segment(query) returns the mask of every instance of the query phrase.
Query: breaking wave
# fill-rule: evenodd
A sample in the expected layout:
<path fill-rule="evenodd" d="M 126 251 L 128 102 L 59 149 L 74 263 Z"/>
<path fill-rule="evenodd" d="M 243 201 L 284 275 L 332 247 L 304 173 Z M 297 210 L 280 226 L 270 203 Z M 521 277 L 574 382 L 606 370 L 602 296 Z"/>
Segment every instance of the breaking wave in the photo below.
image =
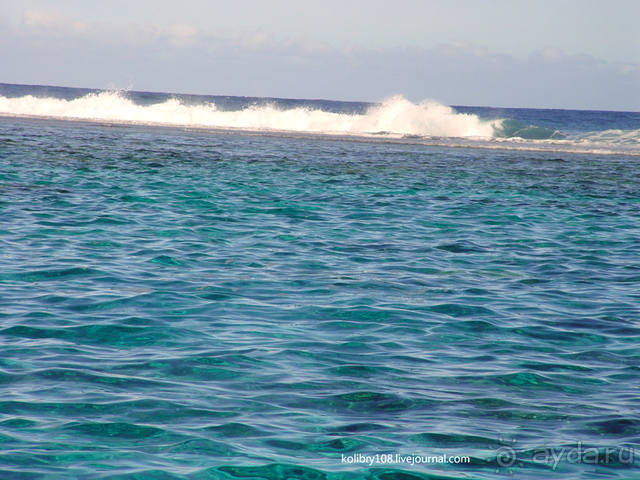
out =
<path fill-rule="evenodd" d="M 415 103 L 397 94 L 377 104 L 369 104 L 357 110 L 339 111 L 324 109 L 332 102 L 316 101 L 295 101 L 259 99 L 251 102 L 244 101 L 231 107 L 222 100 L 189 102 L 187 97 L 166 96 L 151 103 L 138 103 L 131 98 L 129 92 L 111 91 L 95 91 L 74 98 L 36 95 L 0 96 L 0 116 L 20 116 L 128 124 L 156 125 L 250 131 L 255 132 L 282 132 L 362 137 L 453 147 L 551 151 L 583 153 L 640 155 L 640 129 L 612 129 L 569 133 L 511 118 L 484 118 L 475 113 L 465 113 L 432 100 Z"/>
<path fill-rule="evenodd" d="M 190 105 L 174 98 L 150 105 L 139 105 L 119 92 L 104 91 L 69 100 L 50 97 L 43 98 L 30 95 L 14 98 L 0 96 L 0 113 L 7 115 L 21 115 L 56 118 L 84 120 L 200 127 L 361 135 L 383 134 L 394 136 L 455 137 L 492 137 L 501 121 L 486 121 L 473 114 L 458 113 L 450 107 L 431 100 L 414 103 L 401 96 L 394 96 L 369 108 L 365 113 L 339 113 L 305 107 L 282 108 L 272 104 L 247 106 L 243 109 L 230 111 L 221 109 L 214 103 Z"/>

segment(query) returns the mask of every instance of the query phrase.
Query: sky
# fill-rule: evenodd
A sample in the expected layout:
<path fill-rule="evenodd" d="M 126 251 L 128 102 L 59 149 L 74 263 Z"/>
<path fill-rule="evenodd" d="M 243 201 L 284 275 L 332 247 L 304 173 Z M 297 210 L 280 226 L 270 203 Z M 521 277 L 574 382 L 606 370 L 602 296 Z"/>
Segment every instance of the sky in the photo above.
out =
<path fill-rule="evenodd" d="M 516 107 L 602 109 L 640 111 L 640 0 L 489 0 L 485 1 L 445 0 L 325 0 L 321 1 L 279 0 L 185 0 L 177 1 L 155 0 L 1 0 L 0 5 L 0 82 L 226 95 L 377 101 L 398 93 L 414 101 L 432 99 L 451 105 L 480 105 Z"/>

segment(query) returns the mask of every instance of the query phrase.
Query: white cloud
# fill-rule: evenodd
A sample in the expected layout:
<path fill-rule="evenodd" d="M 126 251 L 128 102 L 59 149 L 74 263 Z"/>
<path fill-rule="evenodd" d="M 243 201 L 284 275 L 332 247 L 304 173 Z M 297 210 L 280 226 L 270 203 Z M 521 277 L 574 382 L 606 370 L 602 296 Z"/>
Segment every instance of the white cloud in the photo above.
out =
<path fill-rule="evenodd" d="M 555 62 L 563 60 L 565 56 L 563 52 L 559 49 L 554 47 L 546 47 L 541 50 L 540 54 L 546 61 Z"/>
<path fill-rule="evenodd" d="M 304 38 L 284 38 L 261 29 L 231 34 L 226 36 L 204 31 L 189 23 L 178 23 L 167 25 L 116 24 L 105 22 L 79 22 L 57 11 L 28 9 L 23 13 L 22 35 L 31 38 L 40 38 L 50 36 L 75 41 L 92 42 L 98 46 L 125 46 L 129 48 L 162 47 L 183 49 L 188 48 L 196 48 L 206 52 L 259 53 L 282 55 L 322 55 L 337 52 L 328 43 Z"/>
<path fill-rule="evenodd" d="M 321 41 L 283 36 L 258 29 L 224 36 L 186 23 L 163 25 L 116 24 L 103 21 L 81 22 L 55 11 L 43 10 L 26 10 L 23 15 L 20 32 L 13 34 L 15 60 L 7 61 L 6 72 L 32 72 L 27 80 L 14 80 L 23 83 L 52 83 L 82 86 L 105 86 L 115 83 L 136 88 L 201 93 L 276 96 L 289 96 L 361 100 L 375 100 L 392 93 L 402 93 L 415 100 L 430 97 L 447 103 L 475 105 L 640 109 L 640 70 L 635 63 L 616 64 L 585 55 L 569 55 L 557 48 L 545 47 L 524 58 L 493 52 L 483 46 L 464 42 L 440 44 L 432 48 L 409 47 L 388 49 L 347 46 L 338 48 Z M 5 75 L 0 81 L 12 81 Z"/>
<path fill-rule="evenodd" d="M 93 42 L 99 45 L 125 45 L 129 47 L 145 47 L 153 44 L 164 43 L 171 47 L 181 48 L 194 46 L 198 43 L 201 33 L 197 27 L 184 23 L 177 23 L 166 26 L 144 25 L 131 24 L 127 25 L 113 24 L 105 22 L 84 22 L 76 20 L 57 11 L 29 9 L 23 13 L 22 34 L 28 37 L 54 37 L 77 41 Z"/>
<path fill-rule="evenodd" d="M 79 21 L 74 21 L 56 11 L 28 9 L 23 13 L 23 24 L 31 31 L 35 31 L 39 33 L 54 33 L 63 34 L 82 35 L 88 33 L 89 27 L 87 23 Z"/>
<path fill-rule="evenodd" d="M 189 24 L 179 23 L 181 24 L 174 24 L 169 26 L 164 29 L 164 33 L 168 36 L 170 45 L 178 47 L 187 47 L 195 44 L 200 33 L 197 27 Z"/>
<path fill-rule="evenodd" d="M 23 13 L 23 22 L 28 27 L 48 27 L 64 25 L 68 19 L 60 13 L 60 12 L 28 9 Z"/>

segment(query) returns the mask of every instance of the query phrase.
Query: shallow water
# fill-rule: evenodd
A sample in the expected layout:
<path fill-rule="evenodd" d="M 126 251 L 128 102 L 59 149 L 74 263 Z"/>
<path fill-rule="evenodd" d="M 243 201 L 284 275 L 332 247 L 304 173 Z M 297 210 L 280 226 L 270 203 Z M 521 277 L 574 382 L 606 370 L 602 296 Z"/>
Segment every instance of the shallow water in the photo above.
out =
<path fill-rule="evenodd" d="M 631 478 L 638 474 L 640 433 L 639 387 L 640 179 L 636 157 L 453 148 L 319 138 L 297 138 L 0 117 L 0 378 L 3 394 L 0 404 L 0 478 L 218 479 L 337 478 L 403 479 L 424 478 L 535 479 Z M 342 457 L 390 453 L 404 455 L 464 455 L 472 460 L 469 464 L 351 464 Z M 541 458 L 542 449 L 566 456 L 555 465 Z M 566 455 L 582 447 L 580 460 Z"/>

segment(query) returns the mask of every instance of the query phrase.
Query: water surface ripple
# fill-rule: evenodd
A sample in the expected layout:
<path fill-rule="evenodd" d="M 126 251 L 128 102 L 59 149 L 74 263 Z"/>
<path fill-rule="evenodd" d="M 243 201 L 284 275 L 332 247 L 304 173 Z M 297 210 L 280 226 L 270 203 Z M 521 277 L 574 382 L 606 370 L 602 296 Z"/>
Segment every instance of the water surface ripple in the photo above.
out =
<path fill-rule="evenodd" d="M 640 460 L 602 459 L 605 451 L 624 453 L 640 444 L 640 324 L 640 179 L 637 161 L 626 157 L 473 150 L 304 138 L 266 137 L 146 127 L 124 127 L 23 119 L 1 119 L 0 124 L 0 432 L 0 477 L 4 479 L 376 479 L 505 478 L 532 479 L 633 478 Z M 370 465 L 342 463 L 343 456 L 378 454 L 469 455 L 470 464 Z M 570 449 L 580 446 L 602 453 L 593 461 L 563 460 L 555 466 L 534 457 L 541 448 Z M 501 456 L 506 451 L 518 456 L 512 465 Z"/>

